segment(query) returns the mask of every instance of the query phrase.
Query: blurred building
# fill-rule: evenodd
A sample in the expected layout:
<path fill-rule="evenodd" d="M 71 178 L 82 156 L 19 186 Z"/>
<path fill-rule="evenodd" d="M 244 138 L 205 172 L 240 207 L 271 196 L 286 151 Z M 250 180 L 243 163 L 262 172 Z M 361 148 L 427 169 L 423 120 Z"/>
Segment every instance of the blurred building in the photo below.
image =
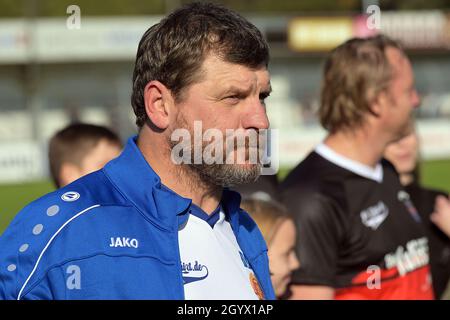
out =
<path fill-rule="evenodd" d="M 123 138 L 135 133 L 134 116 L 130 103 L 132 70 L 138 42 L 147 28 L 160 20 L 159 16 L 122 18 L 99 18 L 83 17 L 79 29 L 68 29 L 66 20 L 57 18 L 32 20 L 16 19 L 0 19 L 0 182 L 39 179 L 47 175 L 46 145 L 48 138 L 57 130 L 76 120 L 107 125 L 117 130 Z M 423 100 L 418 115 L 424 158 L 450 158 L 450 15 L 440 11 L 422 11 L 418 12 L 382 12 L 379 29 L 369 29 L 367 21 L 369 17 L 360 15 L 291 17 L 285 16 L 249 17 L 265 34 L 271 47 L 271 66 L 273 93 L 266 103 L 272 127 L 280 129 L 280 163 L 282 167 L 295 165 L 323 136 L 324 132 L 318 125 L 315 114 L 319 104 L 318 98 L 323 60 L 327 51 L 348 38 L 383 32 L 402 41 L 412 60 L 416 75 L 416 83 Z"/>

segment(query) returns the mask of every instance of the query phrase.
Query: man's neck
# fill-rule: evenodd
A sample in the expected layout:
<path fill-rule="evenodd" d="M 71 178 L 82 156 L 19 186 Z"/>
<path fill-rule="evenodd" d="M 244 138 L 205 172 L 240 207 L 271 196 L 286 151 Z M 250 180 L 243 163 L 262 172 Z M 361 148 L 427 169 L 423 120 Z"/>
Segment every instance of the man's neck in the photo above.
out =
<path fill-rule="evenodd" d="M 203 182 L 196 173 L 185 165 L 178 165 L 172 162 L 170 155 L 170 148 L 164 138 L 161 134 L 153 135 L 144 129 L 142 129 L 137 142 L 138 147 L 146 160 L 155 172 L 161 178 L 161 183 L 179 195 L 186 198 L 192 199 L 192 202 L 198 206 L 208 214 L 212 213 L 218 206 L 221 199 L 223 188 Z M 145 134 L 147 137 L 143 137 Z"/>
<path fill-rule="evenodd" d="M 361 128 L 353 131 L 347 130 L 334 133 L 327 136 L 324 143 L 334 151 L 339 154 L 347 158 L 373 168 L 374 169 L 381 159 L 383 155 L 386 145 L 383 140 L 378 137 L 372 135 L 367 131 Z"/>

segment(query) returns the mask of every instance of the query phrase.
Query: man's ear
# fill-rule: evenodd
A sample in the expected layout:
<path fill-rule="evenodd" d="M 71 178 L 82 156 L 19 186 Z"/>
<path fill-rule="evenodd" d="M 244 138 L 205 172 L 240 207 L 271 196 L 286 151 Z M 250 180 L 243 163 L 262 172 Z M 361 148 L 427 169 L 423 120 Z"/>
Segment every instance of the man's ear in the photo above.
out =
<path fill-rule="evenodd" d="M 62 187 L 76 180 L 82 176 L 82 174 L 80 168 L 74 164 L 68 162 L 64 162 L 61 166 L 58 179 L 59 181 L 60 187 Z"/>
<path fill-rule="evenodd" d="M 144 89 L 144 97 L 145 107 L 146 113 L 152 124 L 161 130 L 165 130 L 169 125 L 169 113 L 173 104 L 173 99 L 170 91 L 165 85 L 158 81 L 154 80 L 149 82 Z"/>
<path fill-rule="evenodd" d="M 383 115 L 387 107 L 389 107 L 389 103 L 388 94 L 386 91 L 382 91 L 374 98 L 372 103 L 370 107 L 370 113 L 376 117 L 379 117 Z"/>

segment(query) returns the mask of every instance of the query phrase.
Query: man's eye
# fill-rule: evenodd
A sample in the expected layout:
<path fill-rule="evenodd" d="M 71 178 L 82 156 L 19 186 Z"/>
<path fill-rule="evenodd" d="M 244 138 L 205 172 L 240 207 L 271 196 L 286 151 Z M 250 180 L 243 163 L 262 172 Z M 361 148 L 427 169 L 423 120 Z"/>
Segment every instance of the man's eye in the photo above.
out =
<path fill-rule="evenodd" d="M 225 96 L 224 100 L 230 103 L 233 103 L 234 104 L 239 102 L 240 98 L 238 95 L 231 95 L 226 97 Z"/>

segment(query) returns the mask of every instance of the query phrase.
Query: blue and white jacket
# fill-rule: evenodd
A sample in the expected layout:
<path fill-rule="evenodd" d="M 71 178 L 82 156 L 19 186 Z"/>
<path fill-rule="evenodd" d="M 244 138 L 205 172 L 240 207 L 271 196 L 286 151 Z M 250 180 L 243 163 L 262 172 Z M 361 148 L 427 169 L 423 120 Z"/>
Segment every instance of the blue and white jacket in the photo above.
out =
<path fill-rule="evenodd" d="M 107 164 L 103 169 L 86 176 L 29 204 L 15 218 L 0 239 L 0 299 L 184 299 L 184 292 L 178 240 L 178 229 L 187 219 L 191 200 L 182 197 L 162 186 L 160 179 L 146 161 L 137 146 L 134 137 L 129 139 L 126 147 L 121 155 Z M 270 278 L 266 244 L 256 225 L 246 212 L 240 209 L 240 195 L 225 188 L 221 202 L 239 245 L 254 272 L 266 299 L 275 299 Z"/>

